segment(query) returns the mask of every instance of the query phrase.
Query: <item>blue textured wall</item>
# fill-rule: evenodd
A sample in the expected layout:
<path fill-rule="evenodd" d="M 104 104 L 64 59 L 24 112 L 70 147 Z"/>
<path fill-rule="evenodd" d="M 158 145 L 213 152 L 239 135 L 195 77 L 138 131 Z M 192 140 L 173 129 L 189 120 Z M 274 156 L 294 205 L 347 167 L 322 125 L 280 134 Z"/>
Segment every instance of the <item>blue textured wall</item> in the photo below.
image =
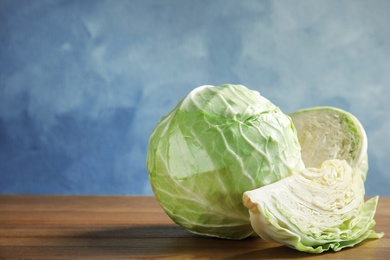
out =
<path fill-rule="evenodd" d="M 82 1 L 48 1 L 0 0 L 0 193 L 111 194 L 151 194 L 145 163 L 148 138 L 157 121 L 194 87 L 205 84 L 239 83 L 257 90 L 287 113 L 301 108 L 319 105 L 332 105 L 348 110 L 357 116 L 366 128 L 369 140 L 369 157 L 370 169 L 366 186 L 367 195 L 389 195 L 390 177 L 390 116 L 388 104 L 390 97 L 390 1 L 184 1 L 180 0 Z"/>

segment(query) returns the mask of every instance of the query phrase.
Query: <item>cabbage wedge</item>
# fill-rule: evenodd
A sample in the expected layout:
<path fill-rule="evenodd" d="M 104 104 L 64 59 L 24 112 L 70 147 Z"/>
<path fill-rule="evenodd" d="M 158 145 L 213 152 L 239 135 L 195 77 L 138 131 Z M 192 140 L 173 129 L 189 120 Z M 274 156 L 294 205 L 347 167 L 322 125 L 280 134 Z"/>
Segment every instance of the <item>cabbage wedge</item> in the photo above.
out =
<path fill-rule="evenodd" d="M 345 160 L 333 159 L 322 162 L 319 168 L 308 168 L 303 170 L 298 174 L 288 177 L 277 182 L 257 189 L 245 192 L 243 196 L 243 203 L 249 209 L 251 225 L 258 235 L 265 240 L 275 241 L 300 251 L 311 253 L 319 253 L 329 250 L 338 251 L 346 247 L 352 247 L 368 238 L 380 238 L 384 234 L 379 234 L 372 230 L 375 224 L 374 217 L 378 200 L 378 196 L 364 202 L 364 181 Z"/>

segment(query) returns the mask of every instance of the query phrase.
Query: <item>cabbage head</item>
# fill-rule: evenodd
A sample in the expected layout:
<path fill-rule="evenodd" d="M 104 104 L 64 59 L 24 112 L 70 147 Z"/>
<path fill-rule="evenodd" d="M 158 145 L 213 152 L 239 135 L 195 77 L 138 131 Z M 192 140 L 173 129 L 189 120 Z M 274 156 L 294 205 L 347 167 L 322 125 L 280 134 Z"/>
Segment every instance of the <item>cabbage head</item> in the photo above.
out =
<path fill-rule="evenodd" d="M 230 85 L 214 86 L 206 85 L 194 89 L 167 114 L 161 118 L 150 137 L 146 163 L 152 188 L 156 198 L 164 210 L 174 222 L 197 234 L 230 239 L 242 239 L 251 235 L 253 231 L 249 219 L 249 212 L 242 203 L 242 194 L 246 191 L 255 189 L 278 181 L 304 168 L 299 144 L 295 128 L 290 118 L 276 106 L 257 92 L 240 85 Z"/>

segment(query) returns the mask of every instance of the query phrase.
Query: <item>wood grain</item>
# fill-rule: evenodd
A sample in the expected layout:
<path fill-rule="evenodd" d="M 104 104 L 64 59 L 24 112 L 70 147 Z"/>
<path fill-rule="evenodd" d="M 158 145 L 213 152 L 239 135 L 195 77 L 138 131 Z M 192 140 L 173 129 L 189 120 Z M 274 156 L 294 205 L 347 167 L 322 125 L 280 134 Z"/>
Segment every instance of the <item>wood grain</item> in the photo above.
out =
<path fill-rule="evenodd" d="M 154 197 L 114 196 L 52 196 L 0 195 L 0 259 L 289 259 L 293 258 L 318 259 L 344 259 L 348 258 L 363 259 L 389 259 L 390 255 L 390 198 L 380 198 L 376 216 L 377 225 L 374 230 L 387 233 L 382 239 L 368 240 L 352 248 L 343 250 L 337 253 L 329 252 L 318 255 L 312 255 L 296 251 L 278 244 L 265 241 L 257 237 L 253 237 L 240 241 L 235 241 L 202 237 L 192 234 L 171 221 L 159 206 Z"/>

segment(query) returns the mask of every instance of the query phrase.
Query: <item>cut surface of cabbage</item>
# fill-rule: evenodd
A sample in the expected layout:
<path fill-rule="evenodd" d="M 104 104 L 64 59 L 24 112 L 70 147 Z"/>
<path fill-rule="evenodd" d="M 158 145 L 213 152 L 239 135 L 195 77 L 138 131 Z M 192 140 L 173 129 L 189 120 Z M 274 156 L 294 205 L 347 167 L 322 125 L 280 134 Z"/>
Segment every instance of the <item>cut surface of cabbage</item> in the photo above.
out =
<path fill-rule="evenodd" d="M 249 209 L 251 225 L 259 236 L 266 240 L 275 241 L 300 251 L 312 253 L 319 253 L 329 250 L 338 251 L 346 247 L 351 247 L 368 238 L 378 238 L 383 235 L 372 230 L 375 224 L 374 218 L 378 196 L 364 202 L 364 181 L 345 160 L 334 159 L 324 161 L 318 168 L 307 168 L 296 174 L 272 184 L 253 190 L 245 192 L 243 196 L 243 203 Z"/>
<path fill-rule="evenodd" d="M 297 130 L 298 137 L 302 150 L 302 159 L 306 167 L 319 167 L 322 162 L 331 159 L 343 159 L 365 180 L 368 170 L 367 137 L 363 126 L 359 120 L 351 113 L 341 109 L 333 107 L 317 107 L 302 109 L 289 114 Z"/>

